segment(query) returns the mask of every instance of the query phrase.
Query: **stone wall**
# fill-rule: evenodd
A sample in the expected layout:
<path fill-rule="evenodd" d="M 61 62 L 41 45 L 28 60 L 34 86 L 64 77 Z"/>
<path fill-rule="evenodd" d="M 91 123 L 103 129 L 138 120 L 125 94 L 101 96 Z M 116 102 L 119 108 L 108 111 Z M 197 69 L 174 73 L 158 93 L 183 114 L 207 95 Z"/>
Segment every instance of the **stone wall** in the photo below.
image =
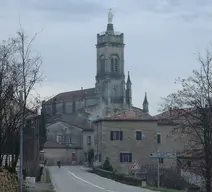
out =
<path fill-rule="evenodd" d="M 18 183 L 17 176 L 14 174 L 9 173 L 8 171 L 4 169 L 0 169 L 0 191 L 3 192 L 18 192 L 19 190 L 19 185 Z"/>
<path fill-rule="evenodd" d="M 168 134 L 173 130 L 173 126 L 158 126 L 157 121 L 116 121 L 105 121 L 100 125 L 96 126 L 94 133 L 95 140 L 95 144 L 94 149 L 95 153 L 101 153 L 101 165 L 108 156 L 109 159 L 112 166 L 120 172 L 128 173 L 133 162 L 133 161 L 137 161 L 141 167 L 146 165 L 153 164 L 157 163 L 156 159 L 150 157 L 150 153 L 157 152 L 158 149 L 162 152 L 171 152 L 180 151 L 184 150 L 184 144 L 182 140 L 179 135 L 172 135 Z M 116 140 L 110 141 L 110 131 L 123 131 L 123 141 Z M 132 162 L 120 162 L 120 153 L 127 152 L 132 153 Z M 164 159 L 163 167 L 172 167 L 176 166 L 176 159 Z M 142 131 L 142 140 L 136 140 L 136 131 Z M 157 145 L 156 136 L 159 132 L 161 135 L 161 143 Z"/>

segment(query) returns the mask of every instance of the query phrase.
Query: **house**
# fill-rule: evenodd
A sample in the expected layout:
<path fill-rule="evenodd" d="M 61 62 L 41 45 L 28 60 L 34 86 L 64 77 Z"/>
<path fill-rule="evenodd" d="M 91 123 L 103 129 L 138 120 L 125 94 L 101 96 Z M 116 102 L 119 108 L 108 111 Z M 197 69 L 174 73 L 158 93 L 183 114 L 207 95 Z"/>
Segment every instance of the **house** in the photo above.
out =
<path fill-rule="evenodd" d="M 63 165 L 79 164 L 82 159 L 83 154 L 82 151 L 82 130 L 77 127 L 73 126 L 61 121 L 52 124 L 48 126 L 47 127 L 47 140 L 45 144 L 44 145 L 44 157 L 47 161 L 49 166 L 50 165 L 56 165 L 57 161 L 60 160 Z"/>
<path fill-rule="evenodd" d="M 99 166 L 103 164 L 106 158 L 108 157 L 112 166 L 118 171 L 124 173 L 130 173 L 131 167 L 135 161 L 139 164 L 140 168 L 149 164 L 154 164 L 157 162 L 156 159 L 150 157 L 150 153 L 159 151 L 168 152 L 172 152 L 183 151 L 185 147 L 183 140 L 177 135 L 170 135 L 171 132 L 175 126 L 175 124 L 167 123 L 159 123 L 158 119 L 155 118 L 139 109 L 135 108 L 132 108 L 128 110 L 124 110 L 104 119 L 99 119 L 95 121 L 94 136 L 94 144 L 95 166 Z M 176 159 L 163 159 L 163 166 L 169 167 L 176 166 Z"/>
<path fill-rule="evenodd" d="M 44 147 L 45 157 L 51 161 L 51 164 L 55 164 L 58 159 L 65 164 L 80 164 L 87 160 L 87 155 L 89 150 L 93 148 L 94 143 L 93 138 L 93 126 L 92 122 L 87 120 L 85 117 L 74 114 L 70 115 L 66 114 L 68 115 L 58 116 L 52 119 L 48 119 L 47 130 L 47 141 Z M 73 155 L 75 159 L 73 163 Z"/>
<path fill-rule="evenodd" d="M 205 186 L 205 180 L 203 176 L 202 175 L 202 171 L 200 167 L 200 166 L 203 162 L 203 153 L 202 149 L 191 149 L 193 150 L 188 150 L 180 154 L 178 154 L 177 158 L 178 168 L 181 176 L 184 177 L 185 180 L 192 185 L 199 186 L 197 187 L 204 188 Z"/>

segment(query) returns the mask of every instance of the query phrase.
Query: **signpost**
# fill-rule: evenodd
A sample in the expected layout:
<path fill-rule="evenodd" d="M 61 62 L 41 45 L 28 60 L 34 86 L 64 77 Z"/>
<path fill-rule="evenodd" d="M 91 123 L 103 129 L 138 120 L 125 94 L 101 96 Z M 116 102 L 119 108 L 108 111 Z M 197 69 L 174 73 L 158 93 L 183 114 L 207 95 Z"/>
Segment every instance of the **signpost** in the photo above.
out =
<path fill-rule="evenodd" d="M 154 153 L 150 153 L 150 157 L 153 158 L 175 158 L 176 157 L 176 153 L 170 152 L 152 152 Z"/>
<path fill-rule="evenodd" d="M 158 183 L 158 187 L 160 187 L 160 161 L 159 163 L 160 158 L 176 158 L 176 153 L 170 152 L 158 152 L 160 151 L 156 152 L 150 153 L 150 158 L 157 158 L 157 165 L 158 163 L 157 168 L 157 173 Z"/>

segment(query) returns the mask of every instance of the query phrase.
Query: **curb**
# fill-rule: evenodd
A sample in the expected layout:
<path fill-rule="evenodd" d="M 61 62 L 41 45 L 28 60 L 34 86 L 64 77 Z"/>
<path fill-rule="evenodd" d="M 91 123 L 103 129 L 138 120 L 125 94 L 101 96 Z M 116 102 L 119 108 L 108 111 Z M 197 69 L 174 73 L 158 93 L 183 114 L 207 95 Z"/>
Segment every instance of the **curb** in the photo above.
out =
<path fill-rule="evenodd" d="M 56 184 L 53 178 L 51 173 L 50 172 L 49 168 L 46 167 L 47 171 L 48 169 L 49 176 L 51 180 L 51 183 L 53 187 L 53 190 L 56 192 L 57 190 L 56 191 L 57 187 Z"/>
<path fill-rule="evenodd" d="M 91 171 L 93 169 L 88 167 L 83 167 L 83 166 L 79 168 L 82 170 L 87 171 Z"/>

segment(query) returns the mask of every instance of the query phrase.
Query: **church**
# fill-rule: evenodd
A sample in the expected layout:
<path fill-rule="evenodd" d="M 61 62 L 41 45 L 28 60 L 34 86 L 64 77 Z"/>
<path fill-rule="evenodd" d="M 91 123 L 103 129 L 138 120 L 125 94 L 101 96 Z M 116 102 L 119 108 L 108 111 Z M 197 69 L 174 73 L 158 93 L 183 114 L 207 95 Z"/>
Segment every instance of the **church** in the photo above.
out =
<path fill-rule="evenodd" d="M 129 71 L 126 79 L 124 68 L 125 64 L 124 61 L 124 34 L 119 32 L 115 32 L 112 20 L 113 16 L 111 10 L 108 15 L 108 23 L 105 32 L 97 34 L 96 52 L 97 62 L 96 77 L 95 75 L 96 82 L 94 87 L 86 89 L 81 88 L 80 90 L 71 91 L 60 93 L 55 96 L 49 100 L 42 102 L 42 107 L 48 115 L 53 116 L 60 114 L 75 114 L 81 112 L 87 113 L 92 120 L 98 118 L 102 118 L 111 115 L 120 111 L 132 109 L 144 113 L 149 113 L 147 96 L 145 92 L 143 104 L 143 109 L 138 108 L 132 106 L 132 83 L 130 77 Z"/>

